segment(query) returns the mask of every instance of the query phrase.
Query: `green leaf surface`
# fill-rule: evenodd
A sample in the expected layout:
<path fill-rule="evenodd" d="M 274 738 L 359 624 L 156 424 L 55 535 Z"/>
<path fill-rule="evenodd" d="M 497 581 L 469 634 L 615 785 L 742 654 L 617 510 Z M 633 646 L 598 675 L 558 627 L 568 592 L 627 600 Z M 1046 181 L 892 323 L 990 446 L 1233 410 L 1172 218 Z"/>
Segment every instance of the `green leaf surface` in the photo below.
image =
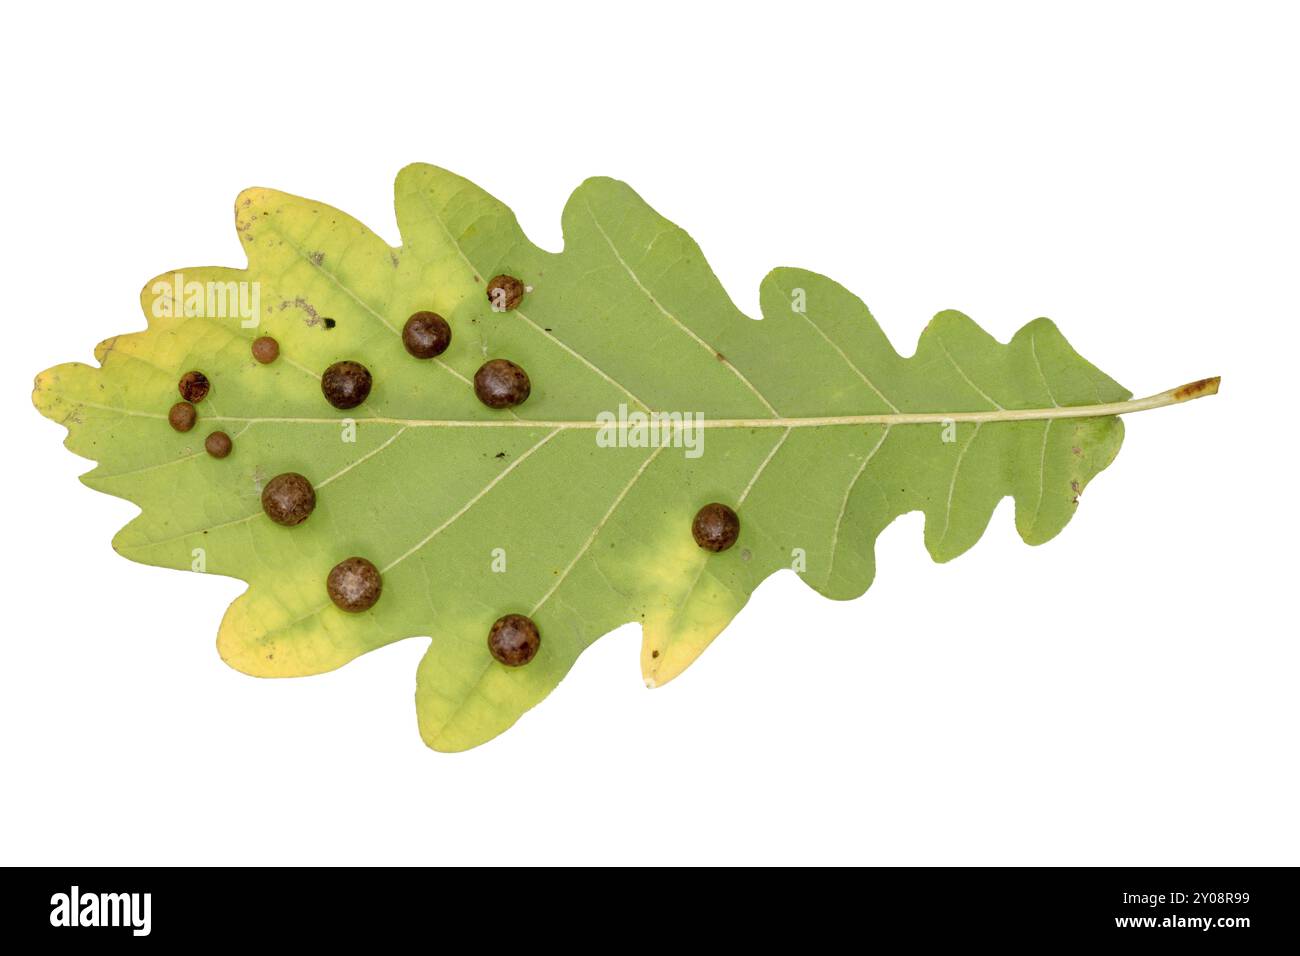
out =
<path fill-rule="evenodd" d="M 190 570 L 200 548 L 205 570 L 249 582 L 220 623 L 218 650 L 231 667 L 262 677 L 327 672 L 376 647 L 419 634 L 433 638 L 418 671 L 416 701 L 421 735 L 435 750 L 465 750 L 503 731 L 554 688 L 588 644 L 627 621 L 643 624 L 643 675 L 652 687 L 676 676 L 718 635 L 765 577 L 793 565 L 817 592 L 838 600 L 859 596 L 873 581 L 875 538 L 898 514 L 924 512 L 926 548 L 936 561 L 951 560 L 977 542 L 1000 498 L 1014 497 L 1018 532 L 1030 545 L 1048 541 L 1071 520 L 1084 487 L 1117 453 L 1124 431 L 1117 414 L 1212 393 L 1217 379 L 1139 400 L 1075 353 L 1050 320 L 1036 319 L 1002 345 L 959 312 L 942 312 L 927 326 L 912 357 L 900 357 L 860 300 L 823 275 L 796 269 L 775 269 L 761 284 L 761 322 L 737 311 L 692 240 L 619 181 L 592 178 L 575 191 L 563 213 L 564 251 L 556 255 L 532 245 L 506 207 L 468 181 L 436 167 L 414 164 L 397 176 L 396 211 L 403 245 L 394 249 L 359 222 L 328 206 L 266 189 L 248 190 L 236 200 L 236 228 L 248 256 L 248 269 L 196 268 L 159 276 L 141 292 L 149 330 L 108 339 L 95 350 L 101 367 L 63 364 L 39 375 L 33 400 L 42 413 L 68 427 L 67 447 L 99 463 L 82 481 L 142 508 L 113 541 L 118 553 L 141 563 Z M 680 447 L 601 447 L 597 415 L 627 410 L 704 414 L 701 455 Z M 257 283 L 261 324 L 247 328 L 238 315 L 184 315 L 175 296 L 188 283 Z M 350 615 L 332 605 L 324 585 L 330 568 L 349 555 L 367 556 L 383 573 L 383 595 L 372 610 Z M 297 528 L 272 524 L 258 502 L 265 481 L 290 470 L 307 476 L 317 489 L 317 510 Z M 471 382 L 483 361 L 500 356 L 528 370 L 533 394 L 514 410 L 493 410 L 477 401 Z M 487 651 L 487 630 L 506 612 L 529 615 L 543 635 L 538 655 L 523 667 L 506 667 Z M 363 362 L 375 376 L 370 398 L 351 412 L 335 410 L 321 396 L 321 370 L 342 358 Z M 419 360 L 405 352 L 400 333 L 408 316 L 423 309 L 441 313 L 454 330 L 450 349 L 434 360 Z M 697 547 L 690 526 L 697 509 L 713 500 L 730 505 L 742 519 L 738 544 L 716 555 Z M 181 373 L 201 369 L 213 383 L 193 431 L 178 434 L 166 422 Z M 517 310 L 495 312 L 485 293 L 486 280 L 504 272 L 530 286 Z M 262 334 L 278 339 L 281 358 L 266 366 L 252 360 L 250 342 Z M 209 457 L 202 439 L 215 428 L 234 438 L 229 458 Z"/>

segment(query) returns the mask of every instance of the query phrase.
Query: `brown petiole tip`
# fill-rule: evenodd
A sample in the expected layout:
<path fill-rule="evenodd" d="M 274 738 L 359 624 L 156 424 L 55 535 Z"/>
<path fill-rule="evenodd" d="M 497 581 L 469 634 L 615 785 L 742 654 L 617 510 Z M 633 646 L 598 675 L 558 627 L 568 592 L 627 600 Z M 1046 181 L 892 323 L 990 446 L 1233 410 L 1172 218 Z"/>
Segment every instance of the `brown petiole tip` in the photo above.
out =
<path fill-rule="evenodd" d="M 1216 394 L 1219 390 L 1220 376 L 1214 376 L 1189 383 L 1178 388 L 1173 391 L 1174 401 L 1181 402 Z"/>

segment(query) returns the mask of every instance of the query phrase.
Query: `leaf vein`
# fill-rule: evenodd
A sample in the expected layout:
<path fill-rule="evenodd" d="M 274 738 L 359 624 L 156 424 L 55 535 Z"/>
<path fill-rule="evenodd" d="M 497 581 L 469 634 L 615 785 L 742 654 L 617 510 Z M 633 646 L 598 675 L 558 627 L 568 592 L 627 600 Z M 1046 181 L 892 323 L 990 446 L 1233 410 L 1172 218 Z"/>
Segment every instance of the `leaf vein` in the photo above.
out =
<path fill-rule="evenodd" d="M 950 526 L 953 499 L 959 473 L 966 453 L 974 443 L 982 426 L 978 422 L 970 437 L 962 447 L 955 463 L 947 495 L 945 510 L 945 519 L 943 531 L 936 543 L 936 547 L 942 544 L 946 539 Z"/>
<path fill-rule="evenodd" d="M 983 398 L 991 404 L 995 409 L 1004 410 L 1002 405 L 982 390 L 967 374 L 952 356 L 942 338 L 936 334 L 935 338 L 944 354 L 953 367 L 967 384 Z"/>
<path fill-rule="evenodd" d="M 845 491 L 833 531 L 830 550 L 831 554 L 827 572 L 827 582 L 831 579 L 838 549 L 839 536 L 849 500 L 856 485 L 869 464 L 883 445 L 890 432 L 890 426 L 886 426 L 876 444 L 864 458 L 857 471 Z"/>
<path fill-rule="evenodd" d="M 721 356 L 720 352 L 701 337 L 665 308 L 654 295 L 642 282 L 635 272 L 621 255 L 611 239 L 596 217 L 589 203 L 583 202 L 591 220 L 619 264 L 631 280 L 657 310 L 693 339 L 697 344 L 714 356 Z M 769 411 L 774 418 L 779 417 L 779 412 L 742 372 L 729 361 L 723 362 L 761 402 Z"/>

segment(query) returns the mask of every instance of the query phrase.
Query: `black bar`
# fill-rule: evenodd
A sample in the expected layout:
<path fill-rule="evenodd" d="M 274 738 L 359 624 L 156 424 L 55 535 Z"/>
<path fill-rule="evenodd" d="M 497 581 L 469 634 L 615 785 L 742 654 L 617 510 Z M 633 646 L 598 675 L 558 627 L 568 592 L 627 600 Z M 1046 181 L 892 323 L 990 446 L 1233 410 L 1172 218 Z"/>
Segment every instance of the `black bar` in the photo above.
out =
<path fill-rule="evenodd" d="M 497 941 L 516 938 L 527 945 L 563 945 L 567 939 L 608 939 L 611 947 L 663 941 L 724 942 L 794 933 L 824 940 L 831 931 L 869 942 L 898 936 L 916 941 L 1183 944 L 1212 940 L 1218 946 L 1287 945 L 1297 937 L 1294 869 L 1017 869 L 844 869 L 811 874 L 780 872 L 631 872 L 620 874 L 509 872 L 497 870 L 378 869 L 49 868 L 7 870 L 1 913 L 10 935 L 42 937 L 42 941 L 141 946 L 152 942 L 294 943 L 395 940 L 413 935 L 435 949 L 467 945 L 456 941 L 463 935 Z M 70 919 L 75 885 L 79 913 Z M 117 921 L 117 926 L 69 925 Z"/>

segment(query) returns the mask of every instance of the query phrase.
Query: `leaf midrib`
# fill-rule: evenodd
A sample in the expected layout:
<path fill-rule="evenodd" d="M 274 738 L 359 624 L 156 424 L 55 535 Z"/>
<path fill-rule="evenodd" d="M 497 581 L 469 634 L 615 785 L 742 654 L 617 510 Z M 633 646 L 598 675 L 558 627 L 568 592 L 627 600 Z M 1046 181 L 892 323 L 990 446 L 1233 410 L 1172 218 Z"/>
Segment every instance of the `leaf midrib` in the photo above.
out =
<path fill-rule="evenodd" d="M 1178 396 L 1181 387 L 1137 399 L 1100 404 L 1035 408 L 862 414 L 845 416 L 709 419 L 703 415 L 695 423 L 679 425 L 649 416 L 646 423 L 655 422 L 661 427 L 744 429 L 765 428 L 789 428 L 882 425 L 890 426 L 959 423 L 989 423 L 1103 417 L 1127 414 L 1192 400 L 1204 395 Z M 607 428 L 610 424 L 594 419 L 491 419 L 471 420 L 425 419 L 372 416 L 361 419 L 367 423 L 416 427 L 474 428 L 595 429 Z M 317 417 L 258 417 L 215 415 L 204 420 L 258 424 L 326 424 L 336 426 L 345 419 Z M 129 416 L 166 419 L 166 414 L 84 401 L 78 405 L 110 411 Z M 650 413 L 654 416 L 668 413 Z"/>

